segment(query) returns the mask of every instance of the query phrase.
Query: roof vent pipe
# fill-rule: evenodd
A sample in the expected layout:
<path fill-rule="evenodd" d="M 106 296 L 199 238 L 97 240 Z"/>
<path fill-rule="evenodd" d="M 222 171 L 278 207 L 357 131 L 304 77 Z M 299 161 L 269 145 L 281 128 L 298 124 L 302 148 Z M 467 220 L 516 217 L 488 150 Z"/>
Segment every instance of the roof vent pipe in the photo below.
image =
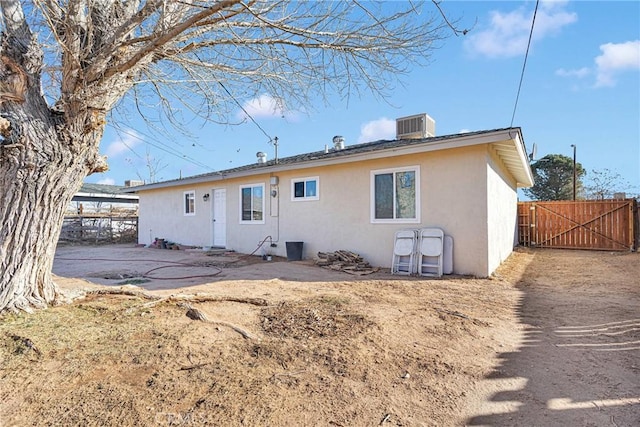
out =
<path fill-rule="evenodd" d="M 335 150 L 341 150 L 345 148 L 345 144 L 344 143 L 345 141 L 343 136 L 338 135 L 333 137 L 333 141 Z"/>
<path fill-rule="evenodd" d="M 267 160 L 267 155 L 263 152 L 257 152 L 256 155 L 258 164 L 265 164 Z"/>

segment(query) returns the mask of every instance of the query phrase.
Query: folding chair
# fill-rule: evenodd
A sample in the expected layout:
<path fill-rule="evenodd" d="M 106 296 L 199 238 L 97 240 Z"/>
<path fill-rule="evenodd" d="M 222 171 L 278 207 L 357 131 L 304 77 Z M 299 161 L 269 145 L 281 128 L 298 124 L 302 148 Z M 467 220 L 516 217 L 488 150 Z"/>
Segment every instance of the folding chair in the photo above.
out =
<path fill-rule="evenodd" d="M 417 234 L 416 230 L 401 230 L 395 233 L 394 247 L 391 273 L 401 275 L 410 275 L 414 272 L 415 260 L 415 252 L 416 238 Z"/>
<path fill-rule="evenodd" d="M 441 229 L 435 228 L 426 228 L 419 231 L 417 256 L 418 274 L 421 276 L 430 276 L 441 277 L 443 273 L 443 259 L 444 233 Z"/>

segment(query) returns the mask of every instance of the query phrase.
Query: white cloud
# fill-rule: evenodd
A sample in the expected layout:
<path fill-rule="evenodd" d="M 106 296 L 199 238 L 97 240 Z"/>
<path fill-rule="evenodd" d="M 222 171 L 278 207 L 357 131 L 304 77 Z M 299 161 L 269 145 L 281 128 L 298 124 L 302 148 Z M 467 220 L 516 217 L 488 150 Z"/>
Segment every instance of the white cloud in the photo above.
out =
<path fill-rule="evenodd" d="M 535 26 L 533 34 L 534 39 L 541 39 L 549 35 L 557 34 L 562 28 L 575 22 L 578 20 L 577 13 L 569 12 L 563 9 L 569 1 L 560 1 L 550 0 L 548 1 L 542 1 L 540 9 L 537 14 Z"/>
<path fill-rule="evenodd" d="M 590 69 L 586 67 L 582 67 L 584 68 L 567 70 L 563 68 L 556 70 L 555 74 L 562 77 L 571 77 L 582 78 L 586 76 L 591 73 Z"/>
<path fill-rule="evenodd" d="M 110 185 L 115 185 L 115 180 L 111 178 L 105 178 L 98 181 L 97 180 L 97 184 Z"/>
<path fill-rule="evenodd" d="M 279 118 L 294 119 L 297 117 L 297 113 L 287 110 L 284 101 L 275 98 L 267 94 L 263 94 L 257 98 L 251 99 L 243 104 L 244 111 L 239 111 L 237 117 L 241 120 L 248 119 L 246 112 L 253 118 Z"/>
<path fill-rule="evenodd" d="M 135 131 L 131 130 L 125 130 L 118 135 L 120 138 L 108 144 L 105 152 L 108 157 L 112 158 L 131 150 L 136 146 L 143 142 L 143 139 Z"/>
<path fill-rule="evenodd" d="M 540 2 L 540 6 L 545 9 L 552 9 L 558 7 L 562 7 L 569 3 L 569 0 L 543 0 Z"/>
<path fill-rule="evenodd" d="M 490 12 L 491 20 L 490 28 L 477 32 L 472 31 L 465 43 L 466 49 L 473 54 L 485 56 L 492 58 L 523 55 L 526 51 L 533 15 L 533 11 L 522 6 L 515 10 L 507 13 L 495 11 Z M 577 21 L 577 15 L 563 10 L 566 1 L 543 1 L 537 13 L 533 36 L 533 40 L 539 40 L 556 33 L 565 26 Z"/>
<path fill-rule="evenodd" d="M 621 72 L 629 70 L 640 70 L 640 40 L 635 40 L 622 43 L 607 43 L 600 46 L 602 54 L 595 58 L 597 79 L 596 83 L 596 87 L 611 86 L 615 85 L 615 75 Z"/>
<path fill-rule="evenodd" d="M 595 67 L 591 68 L 585 67 L 578 69 L 572 69 L 568 70 L 563 68 L 556 70 L 555 74 L 561 77 L 574 77 L 579 79 L 591 74 L 595 74 L 596 78 L 595 87 L 610 87 L 615 86 L 616 82 L 615 77 L 619 74 L 625 71 L 629 71 L 640 70 L 640 40 L 617 43 L 608 43 L 600 45 L 601 54 L 594 59 Z"/>
<path fill-rule="evenodd" d="M 370 142 L 385 139 L 391 139 L 395 138 L 396 128 L 396 121 L 385 117 L 368 122 L 362 125 L 359 137 L 358 138 L 358 143 Z"/>

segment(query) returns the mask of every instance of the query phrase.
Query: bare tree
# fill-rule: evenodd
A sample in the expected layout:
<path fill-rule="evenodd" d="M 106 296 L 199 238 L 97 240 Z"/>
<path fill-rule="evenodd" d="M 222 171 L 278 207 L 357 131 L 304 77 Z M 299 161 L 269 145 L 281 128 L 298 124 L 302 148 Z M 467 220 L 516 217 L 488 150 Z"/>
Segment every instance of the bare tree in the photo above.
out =
<path fill-rule="evenodd" d="M 631 185 L 617 172 L 605 168 L 603 169 L 594 169 L 589 174 L 585 187 L 586 198 L 591 199 L 605 199 L 614 197 L 614 193 L 624 193 L 631 190 Z"/>
<path fill-rule="evenodd" d="M 163 162 L 161 158 L 157 158 L 152 155 L 150 150 L 147 146 L 144 159 L 145 167 L 147 171 L 146 175 L 139 172 L 136 172 L 138 178 L 145 183 L 149 184 L 152 183 L 156 183 L 163 178 L 157 175 L 163 170 L 168 167 L 167 163 Z"/>
<path fill-rule="evenodd" d="M 178 111 L 184 107 L 207 119 L 225 122 L 236 101 L 267 93 L 290 107 L 308 106 L 332 92 L 346 99 L 367 90 L 383 98 L 411 65 L 427 64 L 435 43 L 441 41 L 448 25 L 436 11 L 427 14 L 412 2 L 370 2 L 348 1 L 306 2 L 242 0 L 197 1 L 141 0 L 0 0 L 1 28 L 0 63 L 0 310 L 28 310 L 55 302 L 57 292 L 50 270 L 66 206 L 87 175 L 107 170 L 106 158 L 99 155 L 98 148 L 109 114 L 119 104 L 132 101 L 138 106 L 158 105 L 169 120 L 179 125 Z"/>

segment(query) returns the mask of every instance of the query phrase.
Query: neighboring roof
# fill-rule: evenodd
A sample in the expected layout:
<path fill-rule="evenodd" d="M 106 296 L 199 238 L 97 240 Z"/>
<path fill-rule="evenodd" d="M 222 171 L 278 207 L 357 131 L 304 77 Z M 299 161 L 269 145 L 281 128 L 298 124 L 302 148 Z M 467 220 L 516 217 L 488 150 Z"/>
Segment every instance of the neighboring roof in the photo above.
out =
<path fill-rule="evenodd" d="M 348 146 L 340 150 L 333 149 L 301 154 L 278 159 L 271 159 L 264 163 L 254 163 L 230 169 L 124 189 L 128 192 L 134 192 L 183 185 L 200 183 L 265 173 L 343 163 L 375 158 L 388 157 L 392 152 L 394 156 L 484 144 L 491 144 L 507 169 L 515 179 L 518 187 L 528 187 L 533 185 L 533 179 L 520 128 L 516 127 L 439 136 L 419 139 L 385 140 Z"/>
<path fill-rule="evenodd" d="M 120 203 L 138 203 L 139 199 L 137 195 L 130 194 L 131 187 L 127 187 L 103 184 L 83 183 L 82 187 L 74 196 L 72 200 L 77 201 L 103 202 Z"/>

